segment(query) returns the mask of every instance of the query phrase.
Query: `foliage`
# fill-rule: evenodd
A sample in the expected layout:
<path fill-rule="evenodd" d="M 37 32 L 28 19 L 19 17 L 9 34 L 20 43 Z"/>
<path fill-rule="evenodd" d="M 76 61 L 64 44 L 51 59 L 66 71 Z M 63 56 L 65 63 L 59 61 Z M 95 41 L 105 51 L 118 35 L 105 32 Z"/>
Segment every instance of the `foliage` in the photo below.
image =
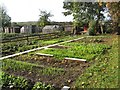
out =
<path fill-rule="evenodd" d="M 9 27 L 11 24 L 11 18 L 7 13 L 6 8 L 4 6 L 0 6 L 0 21 L 3 21 L 1 22 L 0 23 L 2 23 L 3 31 L 4 29 L 4 27 Z"/>
<path fill-rule="evenodd" d="M 66 43 L 62 45 L 64 45 L 70 47 L 66 49 L 61 49 L 55 48 L 57 49 L 53 48 L 49 48 L 44 50 L 38 51 L 36 52 L 47 53 L 45 54 L 50 54 L 54 55 L 54 57 L 61 60 L 65 58 L 66 57 L 74 58 L 78 58 L 87 59 L 88 61 L 94 58 L 96 58 L 94 57 L 100 54 L 105 53 L 106 49 L 111 48 L 108 46 L 103 44 L 91 43 L 81 43 L 77 42 L 79 43 L 75 42 L 70 42 L 72 43 Z"/>
<path fill-rule="evenodd" d="M 119 53 L 118 55 L 118 37 L 111 36 L 111 38 L 110 36 L 111 40 L 109 44 L 113 45 L 112 46 L 112 47 L 109 51 L 108 49 L 108 53 L 98 56 L 95 60 L 96 61 L 91 61 L 95 63 L 93 64 L 87 69 L 86 70 L 83 74 L 79 76 L 80 77 L 76 79 L 76 82 L 75 87 L 78 88 L 119 88 L 119 77 L 118 79 L 119 75 L 118 73 L 119 71 L 118 59 L 119 61 L 118 57 Z"/>
<path fill-rule="evenodd" d="M 38 23 L 39 26 L 43 27 L 48 24 L 49 24 L 50 20 L 49 21 L 49 17 L 54 16 L 50 14 L 52 13 L 45 11 L 40 11 L 40 16 L 39 14 L 40 17 Z"/>
<path fill-rule="evenodd" d="M 93 21 L 90 21 L 88 30 L 88 34 L 91 35 L 95 35 L 96 33 L 96 21 L 92 20 Z"/>
<path fill-rule="evenodd" d="M 10 34 L 4 33 L 0 33 L 0 37 L 3 39 L 9 38 L 12 37 L 18 36 L 18 34 L 16 33 L 8 33 Z"/>
<path fill-rule="evenodd" d="M 54 90 L 54 88 L 50 85 L 46 85 L 40 82 L 36 82 L 36 83 L 32 89 L 33 90 Z"/>
<path fill-rule="evenodd" d="M 88 22 L 92 19 L 96 19 L 98 23 L 100 19 L 103 20 L 104 16 L 102 12 L 103 12 L 107 9 L 105 9 L 105 4 L 104 3 L 100 6 L 98 2 L 93 2 L 95 3 L 89 2 L 64 2 L 64 6 L 63 7 L 66 11 L 64 13 L 65 16 L 70 15 L 71 15 L 72 13 L 73 17 L 74 26 L 78 26 L 82 21 L 83 24 L 90 23 Z"/>
<path fill-rule="evenodd" d="M 59 68 L 50 67 L 46 68 L 42 70 L 38 71 L 44 75 L 58 75 L 63 73 L 64 71 L 64 69 L 60 68 Z"/>
<path fill-rule="evenodd" d="M 15 61 L 11 59 L 7 59 L 3 61 L 3 65 L 2 70 L 4 71 L 8 70 L 19 71 L 26 71 L 27 69 L 27 72 L 33 72 L 31 71 L 35 72 L 34 71 L 38 72 L 38 74 L 47 75 L 52 75 L 63 74 L 61 73 L 65 71 L 61 68 L 47 67 L 44 68 L 36 64 L 26 63 L 28 62 Z M 36 69 L 39 68 L 39 70 Z"/>
<path fill-rule="evenodd" d="M 0 69 L 0 88 L 1 88 L 3 83 L 1 79 L 2 79 L 2 70 Z M 0 60 L 0 67 L 2 66 L 2 62 Z"/>
<path fill-rule="evenodd" d="M 16 24 L 21 26 L 24 25 L 36 25 L 37 22 L 35 21 L 28 21 L 26 22 L 12 22 L 13 26 L 15 24 L 13 23 L 17 23 Z"/>
<path fill-rule="evenodd" d="M 31 71 L 34 65 L 35 67 L 36 65 L 24 62 L 16 61 L 9 59 L 5 59 L 7 60 L 3 60 L 3 66 L 2 68 L 1 66 L 2 70 L 7 70 L 12 69 L 14 71 L 20 70 L 23 71 L 28 70 L 26 71 Z"/>
<path fill-rule="evenodd" d="M 2 51 L 2 56 L 13 54 L 17 52 L 21 52 L 27 50 L 39 47 L 44 46 L 51 44 L 53 44 L 61 42 L 72 39 L 77 38 L 82 36 L 78 36 L 72 37 L 66 34 L 61 33 L 63 34 L 58 35 L 60 34 L 53 35 L 56 37 L 51 37 L 49 34 L 44 37 L 49 39 L 45 39 L 39 40 L 39 37 L 37 37 L 31 40 L 30 38 L 28 43 L 26 40 L 20 40 L 22 38 L 19 38 L 17 39 L 21 41 L 14 42 L 11 42 L 1 43 Z M 18 34 L 13 34 L 7 35 L 9 34 L 4 34 L 4 40 L 6 38 L 18 36 Z"/>
<path fill-rule="evenodd" d="M 22 77 L 18 77 L 20 76 L 16 77 L 12 75 L 9 75 L 3 72 L 1 77 L 3 78 L 1 79 L 3 84 L 2 88 L 15 88 L 22 89 L 26 90 L 30 87 L 28 81 Z"/>
<path fill-rule="evenodd" d="M 4 88 L 9 89 L 13 89 L 22 90 L 20 89 L 25 90 L 54 90 L 54 89 L 51 85 L 47 85 L 43 83 L 39 82 L 37 82 L 34 84 L 30 83 L 29 80 L 26 79 L 22 77 L 18 76 L 10 75 L 4 72 L 3 72 L 1 76 L 3 78 L 1 78 L 3 85 L 2 86 L 3 90 Z"/>
<path fill-rule="evenodd" d="M 113 33 L 114 29 L 113 31 L 112 21 L 110 20 L 106 21 L 104 24 L 105 28 L 105 32 L 108 33 Z"/>
<path fill-rule="evenodd" d="M 22 40 L 24 41 L 13 42 L 3 43 L 1 44 L 2 50 L 2 56 L 15 53 L 16 52 L 20 52 L 34 48 L 38 47 L 39 46 L 34 44 L 38 43 L 34 41 L 36 40 L 31 41 L 30 40 L 28 44 L 26 40 Z"/>
<path fill-rule="evenodd" d="M 120 6 L 120 1 L 118 2 L 107 2 L 106 5 L 109 10 L 110 15 L 113 21 L 113 25 L 114 31 L 117 31 L 119 35 L 120 33 L 120 31 L 118 27 L 120 27 L 120 8 L 119 10 Z"/>
<path fill-rule="evenodd" d="M 95 36 L 91 37 L 92 36 L 79 40 L 81 41 L 77 41 L 61 44 L 68 47 L 67 49 L 54 49 L 52 48 L 40 51 L 38 52 L 45 52 L 43 53 L 53 54 L 56 58 L 61 59 L 62 59 L 65 57 L 73 57 L 87 59 L 90 64 L 91 62 L 91 66 L 89 66 L 83 74 L 79 76 L 79 78 L 76 77 L 76 81 L 74 82 L 73 87 L 80 88 L 117 88 L 118 86 L 118 40 L 116 36 L 115 40 L 113 36 L 113 42 L 111 42 L 112 40 L 111 37 L 106 36 L 111 40 L 109 43 L 105 44 L 102 43 L 106 43 L 101 41 L 103 41 L 105 37 L 100 38 Z M 10 69 L 11 71 L 18 72 L 24 72 L 24 71 L 29 73 L 30 71 L 30 74 L 34 72 L 40 75 L 47 75 L 47 76 L 56 74 L 59 75 L 63 75 L 62 72 L 64 72 L 64 69 L 53 67 L 42 67 L 38 64 L 34 64 L 26 62 L 25 61 L 26 60 L 34 57 L 35 59 L 34 55 L 29 57 L 25 56 L 27 57 L 23 57 L 24 61 L 25 62 L 21 61 L 16 61 L 16 59 L 7 59 L 2 61 L 3 63 L 2 70 L 5 71 Z M 28 87 L 29 86 L 27 81 L 20 77 L 8 76 L 7 75 L 3 78 L 5 82 L 3 83 L 7 83 L 5 87 L 18 87 L 17 89 L 25 88 L 29 90 Z M 37 83 L 29 87 L 32 89 L 33 87 L 33 90 L 53 90 L 53 87 L 50 85 L 44 84 L 46 83 L 37 82 Z M 62 39 L 63 41 L 68 39 L 79 38 L 77 37 L 70 37 L 69 38 L 68 36 L 64 38 L 64 37 L 56 39 L 54 40 L 60 40 Z M 41 57 L 38 57 L 38 61 L 40 58 Z M 112 44 L 112 48 L 110 47 Z M 23 86 L 23 87 L 21 86 L 22 84 Z M 35 51 L 34 53 L 36 53 Z"/>

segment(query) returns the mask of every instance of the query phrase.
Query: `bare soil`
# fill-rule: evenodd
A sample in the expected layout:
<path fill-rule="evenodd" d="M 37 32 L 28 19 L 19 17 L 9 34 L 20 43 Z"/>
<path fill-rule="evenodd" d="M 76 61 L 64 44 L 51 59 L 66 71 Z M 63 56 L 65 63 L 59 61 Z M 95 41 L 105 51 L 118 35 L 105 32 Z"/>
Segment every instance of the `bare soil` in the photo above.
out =
<path fill-rule="evenodd" d="M 50 84 L 56 87 L 57 88 L 61 88 L 66 85 L 71 87 L 78 77 L 79 76 L 84 72 L 86 68 L 88 68 L 92 63 L 93 65 L 95 60 L 94 60 L 91 62 L 82 62 L 84 63 L 77 61 L 70 61 L 66 62 L 65 60 L 56 60 L 55 58 L 51 57 L 40 56 L 34 55 L 26 56 L 28 55 L 21 55 L 16 57 L 13 59 L 20 61 L 31 63 L 37 64 L 41 66 L 43 66 L 43 68 L 47 67 L 51 67 L 62 68 L 64 69 L 64 71 L 61 75 L 61 73 L 56 75 L 44 75 L 36 73 L 42 68 L 36 66 L 35 68 L 34 66 L 34 71 L 30 72 L 25 70 L 26 71 L 18 71 L 20 70 L 16 71 L 10 70 L 4 71 L 10 74 L 12 74 L 18 76 L 22 76 L 30 80 L 34 83 L 38 81 L 48 84 Z M 73 42 L 79 42 L 92 43 L 90 42 L 97 43 L 102 43 L 107 44 L 111 43 L 111 42 L 110 38 L 106 38 L 104 39 L 98 39 L 100 40 L 93 39 L 89 40 L 91 39 L 84 39 L 76 41 Z M 65 48 L 65 49 L 69 47 L 54 46 L 54 47 L 51 48 L 61 48 L 61 49 Z"/>
<path fill-rule="evenodd" d="M 56 87 L 54 88 L 61 88 L 65 85 L 71 86 L 72 84 L 80 74 L 82 74 L 83 71 L 88 67 L 89 67 L 90 63 L 86 62 L 73 61 L 69 61 L 67 62 L 64 60 L 55 60 L 54 58 L 50 57 L 32 56 L 28 58 L 27 59 L 25 54 L 24 57 L 24 62 L 34 63 L 40 65 L 42 65 L 44 69 L 46 67 L 50 67 L 63 68 L 64 70 L 64 72 L 59 74 L 53 75 L 55 74 L 51 75 L 43 75 L 39 73 L 36 73 L 42 68 L 40 67 L 35 66 L 33 70 L 35 71 L 30 72 L 25 70 L 21 71 L 21 70 L 16 71 L 10 70 L 5 71 L 10 74 L 12 74 L 16 76 L 22 76 L 30 80 L 31 80 L 32 83 L 38 82 L 39 81 L 47 84 L 51 84 L 52 85 Z M 19 56 L 14 58 L 16 59 L 14 60 L 23 61 L 23 56 Z"/>
<path fill-rule="evenodd" d="M 55 45 L 57 46 L 53 46 L 49 48 L 54 48 L 65 49 L 69 48 L 71 47 L 60 45 Z"/>

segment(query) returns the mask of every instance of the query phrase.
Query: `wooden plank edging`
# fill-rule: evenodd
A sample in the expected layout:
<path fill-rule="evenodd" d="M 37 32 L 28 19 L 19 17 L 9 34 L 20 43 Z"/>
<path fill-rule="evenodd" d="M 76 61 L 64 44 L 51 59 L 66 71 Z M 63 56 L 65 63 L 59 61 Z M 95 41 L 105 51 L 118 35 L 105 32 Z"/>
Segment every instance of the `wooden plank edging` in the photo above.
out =
<path fill-rule="evenodd" d="M 67 57 L 63 59 L 67 60 L 71 60 L 75 61 L 86 62 L 86 60 L 85 59 L 73 58 L 69 58 Z"/>
<path fill-rule="evenodd" d="M 66 86 L 62 86 L 64 87 L 60 90 L 70 90 L 70 87 Z"/>
<path fill-rule="evenodd" d="M 36 52 L 37 55 L 44 56 L 48 56 L 53 57 L 53 55 L 49 54 L 37 53 Z"/>

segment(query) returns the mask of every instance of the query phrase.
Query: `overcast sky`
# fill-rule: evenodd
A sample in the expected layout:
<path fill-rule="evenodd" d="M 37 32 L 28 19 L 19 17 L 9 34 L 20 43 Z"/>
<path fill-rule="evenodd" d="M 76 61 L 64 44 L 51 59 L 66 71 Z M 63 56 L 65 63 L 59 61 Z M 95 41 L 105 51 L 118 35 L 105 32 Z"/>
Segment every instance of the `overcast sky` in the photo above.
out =
<path fill-rule="evenodd" d="M 49 19 L 51 19 L 51 21 L 72 21 L 72 16 L 68 16 L 66 17 L 61 13 L 66 10 L 63 9 L 63 1 L 65 0 L 2 0 L 1 3 L 2 4 L 7 8 L 7 12 L 9 16 L 10 16 L 12 20 L 10 21 L 15 22 L 31 21 L 37 21 L 39 18 L 39 13 L 40 15 L 39 9 L 41 10 L 45 10 L 49 12 L 51 12 L 51 14 L 55 15 Z"/>

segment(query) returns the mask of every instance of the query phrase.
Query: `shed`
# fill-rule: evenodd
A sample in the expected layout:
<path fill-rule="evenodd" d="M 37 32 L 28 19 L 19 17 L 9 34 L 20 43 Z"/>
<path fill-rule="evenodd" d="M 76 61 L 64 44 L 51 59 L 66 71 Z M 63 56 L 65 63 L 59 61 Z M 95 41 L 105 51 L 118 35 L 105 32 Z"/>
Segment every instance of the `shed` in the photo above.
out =
<path fill-rule="evenodd" d="M 39 33 L 41 31 L 40 28 L 35 25 L 26 25 L 22 26 L 22 28 L 20 30 L 21 33 Z"/>
<path fill-rule="evenodd" d="M 61 31 L 61 27 L 58 25 L 47 25 L 42 29 L 42 33 L 45 34 L 57 32 L 60 32 Z"/>
<path fill-rule="evenodd" d="M 73 25 L 65 25 L 64 27 L 66 32 L 72 32 L 73 28 Z"/>
<path fill-rule="evenodd" d="M 20 33 L 20 30 L 21 26 L 15 25 L 17 26 L 12 26 L 10 30 L 11 33 Z"/>
<path fill-rule="evenodd" d="M 10 28 L 8 27 L 3 28 L 5 29 L 4 33 L 11 33 L 10 30 Z"/>
<path fill-rule="evenodd" d="M 32 33 L 38 33 L 42 32 L 42 31 L 41 27 L 36 26 L 38 25 L 33 25 L 31 27 L 32 29 Z"/>
<path fill-rule="evenodd" d="M 27 25 L 23 25 L 25 26 L 22 26 L 21 30 L 20 28 L 20 33 L 32 33 L 32 27 Z"/>

